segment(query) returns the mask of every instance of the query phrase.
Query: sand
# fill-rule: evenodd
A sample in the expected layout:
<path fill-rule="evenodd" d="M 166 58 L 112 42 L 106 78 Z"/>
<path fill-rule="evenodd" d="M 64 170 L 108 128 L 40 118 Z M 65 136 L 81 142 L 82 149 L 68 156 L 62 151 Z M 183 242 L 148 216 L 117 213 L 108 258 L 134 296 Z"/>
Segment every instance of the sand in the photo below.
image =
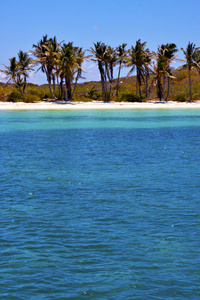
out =
<path fill-rule="evenodd" d="M 57 101 L 55 102 L 43 101 L 36 103 L 27 103 L 19 102 L 15 103 L 9 102 L 0 102 L 0 110 L 15 110 L 13 111 L 20 110 L 100 110 L 113 109 L 117 110 L 130 109 L 200 109 L 200 100 L 197 101 L 180 103 L 172 101 L 163 102 L 155 101 L 149 101 L 145 103 L 140 103 L 134 102 L 136 103 L 118 102 L 120 103 L 115 102 L 111 102 L 107 103 L 99 101 L 85 102 L 71 102 Z"/>

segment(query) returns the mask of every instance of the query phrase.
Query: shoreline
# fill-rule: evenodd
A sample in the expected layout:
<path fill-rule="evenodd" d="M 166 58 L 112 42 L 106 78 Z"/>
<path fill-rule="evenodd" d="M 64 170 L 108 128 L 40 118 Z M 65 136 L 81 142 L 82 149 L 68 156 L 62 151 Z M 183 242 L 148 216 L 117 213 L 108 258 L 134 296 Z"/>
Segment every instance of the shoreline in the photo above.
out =
<path fill-rule="evenodd" d="M 0 111 L 21 110 L 110 110 L 143 109 L 200 109 L 200 99 L 192 102 L 184 102 L 166 101 L 168 102 L 152 100 L 144 103 L 136 102 L 131 103 L 125 102 L 111 102 L 107 103 L 102 101 L 80 102 L 71 102 L 59 101 L 51 102 L 43 101 L 36 103 L 12 102 L 0 102 Z"/>

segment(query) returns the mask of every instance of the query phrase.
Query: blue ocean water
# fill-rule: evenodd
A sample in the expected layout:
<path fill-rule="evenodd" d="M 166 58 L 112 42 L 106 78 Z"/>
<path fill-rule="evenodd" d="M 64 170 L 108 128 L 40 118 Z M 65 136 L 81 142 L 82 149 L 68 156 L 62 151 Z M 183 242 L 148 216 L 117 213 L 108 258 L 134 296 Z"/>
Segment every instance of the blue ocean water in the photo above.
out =
<path fill-rule="evenodd" d="M 1 279 L 0 298 L 8 300 L 21 299 L 146 299 L 200 299 L 200 293 L 200 156 L 200 110 L 175 110 L 71 111 L 0 111 L 0 267 Z"/>

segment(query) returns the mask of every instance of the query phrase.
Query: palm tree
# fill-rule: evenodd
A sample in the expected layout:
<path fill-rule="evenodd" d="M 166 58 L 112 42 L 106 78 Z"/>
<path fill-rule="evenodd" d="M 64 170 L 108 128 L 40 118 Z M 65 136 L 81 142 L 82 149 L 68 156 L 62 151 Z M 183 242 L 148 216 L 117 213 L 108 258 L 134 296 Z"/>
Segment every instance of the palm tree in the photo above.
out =
<path fill-rule="evenodd" d="M 161 49 L 163 50 L 161 54 L 165 56 L 166 62 L 166 68 L 168 73 L 167 80 L 167 86 L 168 84 L 167 90 L 167 94 L 164 100 L 166 101 L 169 95 L 170 85 L 170 78 L 173 78 L 172 73 L 173 67 L 172 69 L 171 65 L 175 60 L 179 60 L 175 57 L 177 57 L 175 54 L 178 50 L 176 46 L 176 44 L 172 43 L 168 44 L 168 43 L 165 45 L 161 45 Z"/>
<path fill-rule="evenodd" d="M 94 48 L 90 48 L 90 50 L 95 58 L 93 60 L 97 62 L 101 78 L 102 91 L 102 95 L 105 101 L 109 101 L 110 99 L 111 90 L 113 79 L 113 69 L 117 62 L 117 57 L 116 50 L 115 50 L 109 46 L 108 46 L 101 42 L 97 42 L 96 45 L 94 42 Z M 109 81 L 109 92 L 107 86 L 107 85 L 107 81 Z"/>
<path fill-rule="evenodd" d="M 19 70 L 19 74 L 21 74 L 22 75 L 24 80 L 23 83 L 23 94 L 25 91 L 26 85 L 28 74 L 28 72 L 33 70 L 34 69 L 30 67 L 34 64 L 33 63 L 31 59 L 28 55 L 28 54 L 20 50 L 18 54 L 19 61 L 18 64 Z"/>
<path fill-rule="evenodd" d="M 195 44 L 189 42 L 185 51 L 182 47 L 181 49 L 183 52 L 185 56 L 185 58 L 186 64 L 185 64 L 181 67 L 178 69 L 183 69 L 187 68 L 188 70 L 189 78 L 190 96 L 190 101 L 192 101 L 192 93 L 191 84 L 192 86 L 191 79 L 191 71 L 194 67 L 198 70 L 200 69 L 199 56 L 199 52 L 200 48 L 198 46 L 197 48 Z"/>
<path fill-rule="evenodd" d="M 179 60 L 175 57 L 178 57 L 174 54 L 178 51 L 175 44 L 171 43 L 172 44 L 169 44 L 158 46 L 158 50 L 157 53 L 153 52 L 153 56 L 156 62 L 153 67 L 154 78 L 152 82 L 153 83 L 154 82 L 157 87 L 157 95 L 160 100 L 161 101 L 164 95 L 166 77 L 167 79 L 168 85 L 167 90 L 167 94 L 165 98 L 165 102 L 167 99 L 169 94 L 170 80 L 171 79 L 175 78 L 172 74 L 173 67 L 172 69 L 171 65 L 175 60 Z"/>
<path fill-rule="evenodd" d="M 90 88 L 86 88 L 87 90 L 87 92 L 85 96 L 91 99 L 97 99 L 98 95 L 97 90 L 95 85 Z"/>
<path fill-rule="evenodd" d="M 56 99 L 52 89 L 51 82 L 53 78 L 53 73 L 55 58 L 53 54 L 49 51 L 48 47 L 50 46 L 51 40 L 49 40 L 46 34 L 38 43 L 33 45 L 33 51 L 30 51 L 30 53 L 34 55 L 36 57 L 35 64 L 39 64 L 38 63 L 42 66 L 40 67 L 39 67 L 37 71 L 42 70 L 46 75 L 52 99 Z"/>
<path fill-rule="evenodd" d="M 60 70 L 59 70 L 61 74 L 61 82 L 63 77 L 65 80 L 65 100 L 70 99 L 71 97 L 71 83 L 73 79 L 74 58 L 73 48 L 73 44 L 74 43 L 70 42 L 67 44 L 63 44 L 61 49 L 60 64 Z"/>
<path fill-rule="evenodd" d="M 144 64 L 145 76 L 144 74 L 145 80 L 145 95 L 146 99 L 148 95 L 148 85 L 149 87 L 148 81 L 150 74 L 151 69 L 150 67 L 153 55 L 153 53 L 149 51 L 148 47 L 146 50 L 145 48 L 145 55 Z"/>
<path fill-rule="evenodd" d="M 77 64 L 75 72 L 76 74 L 75 80 L 74 87 L 72 94 L 72 99 L 77 85 L 78 79 L 84 77 L 81 77 L 82 73 L 83 70 L 85 72 L 82 67 L 83 62 L 90 59 L 91 55 L 85 56 L 85 50 L 84 52 L 82 48 L 77 47 L 76 60 L 76 64 Z"/>
<path fill-rule="evenodd" d="M 113 69 L 116 64 L 117 61 L 116 52 L 114 49 L 109 46 L 106 46 L 106 52 L 105 50 L 103 61 L 105 65 L 106 75 L 106 81 L 108 78 L 109 82 L 109 92 L 107 94 L 107 101 L 110 101 L 110 97 L 112 85 L 113 79 Z"/>
<path fill-rule="evenodd" d="M 14 83 L 19 90 L 22 95 L 23 93 L 23 92 L 21 88 L 22 86 L 22 81 L 20 77 L 20 74 L 19 65 L 16 59 L 16 57 L 12 57 L 10 60 L 9 58 L 10 64 L 9 66 L 3 65 L 4 66 L 6 70 L 1 70 L 6 76 L 6 77 L 2 79 L 7 81 L 6 84 L 11 81 L 12 82 Z"/>
<path fill-rule="evenodd" d="M 157 95 L 161 102 L 163 95 L 163 89 L 162 78 L 165 78 L 168 74 L 167 70 L 166 69 L 166 61 L 164 56 L 157 53 L 156 62 L 156 63 L 153 67 L 153 71 L 154 75 L 155 75 L 153 80 L 152 83 L 154 82 L 157 88 Z"/>
<path fill-rule="evenodd" d="M 116 95 L 118 99 L 119 82 L 121 69 L 124 63 L 125 65 L 126 61 L 125 58 L 127 55 L 128 51 L 125 50 L 125 48 L 127 45 L 128 44 L 124 43 L 123 44 L 117 47 L 116 51 L 117 57 L 117 61 L 119 65 L 118 76 L 117 80 Z"/>
<path fill-rule="evenodd" d="M 107 100 L 107 90 L 106 75 L 105 64 L 104 62 L 105 58 L 105 54 L 107 50 L 107 46 L 103 43 L 102 42 L 98 42 L 95 44 L 94 42 L 94 48 L 91 47 L 90 50 L 92 53 L 94 57 L 94 59 L 92 59 L 98 63 L 98 68 L 100 73 L 102 89 L 102 95 L 105 100 Z"/>
<path fill-rule="evenodd" d="M 65 100 L 69 100 L 72 99 L 72 90 L 71 85 L 74 78 L 74 76 L 75 72 L 79 72 L 78 78 L 80 74 L 79 70 L 84 71 L 81 66 L 82 62 L 84 58 L 84 53 L 82 50 L 82 48 L 74 47 L 72 42 L 67 43 L 69 44 L 63 44 L 61 48 L 60 63 L 59 73 L 60 75 L 61 81 L 62 83 L 64 78 L 65 80 Z"/>
<path fill-rule="evenodd" d="M 48 57 L 48 61 L 51 62 L 52 67 L 51 74 L 52 74 L 53 90 L 55 90 L 55 83 L 57 79 L 57 85 L 59 93 L 59 99 L 60 97 L 60 87 L 58 77 L 59 59 L 61 52 L 61 51 L 60 47 L 63 42 L 58 43 L 55 35 L 52 40 L 52 38 L 49 39 L 48 44 L 43 46 L 47 49 L 46 53 L 46 57 Z"/>
<path fill-rule="evenodd" d="M 124 65 L 128 67 L 132 67 L 127 76 L 128 76 L 136 69 L 136 94 L 137 96 L 138 89 L 137 87 L 139 87 L 139 94 L 141 99 L 142 97 L 141 89 L 142 81 L 144 81 L 144 76 L 146 73 L 145 67 L 144 66 L 147 61 L 146 62 L 147 59 L 145 50 L 146 42 L 142 43 L 141 42 L 140 38 L 136 43 L 135 48 L 133 45 L 131 48 L 129 53 L 129 57 L 125 60 L 127 60 L 127 63 Z"/>

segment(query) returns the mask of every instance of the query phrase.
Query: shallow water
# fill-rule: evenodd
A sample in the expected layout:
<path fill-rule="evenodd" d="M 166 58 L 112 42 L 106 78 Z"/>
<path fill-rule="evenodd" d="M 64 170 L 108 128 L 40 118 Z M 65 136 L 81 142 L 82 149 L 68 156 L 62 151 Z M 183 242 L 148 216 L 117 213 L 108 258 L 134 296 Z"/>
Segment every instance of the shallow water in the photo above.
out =
<path fill-rule="evenodd" d="M 199 281 L 200 215 L 199 203 L 200 181 L 200 162 L 199 158 L 200 140 L 200 110 L 125 110 L 123 111 L 38 111 L 0 112 L 0 185 L 1 205 L 0 209 L 1 265 L 1 299 L 186 299 L 199 299 L 200 295 Z"/>

